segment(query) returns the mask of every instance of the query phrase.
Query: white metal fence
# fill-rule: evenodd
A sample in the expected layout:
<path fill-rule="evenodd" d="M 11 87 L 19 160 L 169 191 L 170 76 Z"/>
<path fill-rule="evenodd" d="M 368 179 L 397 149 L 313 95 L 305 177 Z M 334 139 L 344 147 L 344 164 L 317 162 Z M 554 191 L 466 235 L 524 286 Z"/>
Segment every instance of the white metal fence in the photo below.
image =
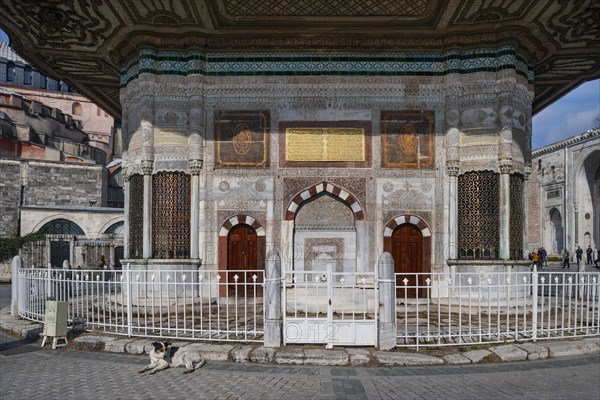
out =
<path fill-rule="evenodd" d="M 135 271 L 70 270 L 18 268 L 18 314 L 25 318 L 43 323 L 46 299 L 69 301 L 69 321 L 74 325 L 129 336 L 180 338 L 213 341 L 262 342 L 265 338 L 265 305 L 281 304 L 281 325 L 284 343 L 325 343 L 329 345 L 371 345 L 377 343 L 378 317 L 383 303 L 395 308 L 396 323 L 390 337 L 400 347 L 442 346 L 600 335 L 600 272 L 475 272 L 416 274 L 396 274 L 395 296 L 386 301 L 381 295 L 380 283 L 374 273 L 320 272 L 286 272 L 275 280 L 281 280 L 281 288 L 272 295 L 283 297 L 281 303 L 264 298 L 264 270 L 221 271 L 217 270 Z M 393 322 L 394 309 L 389 316 Z"/>
<path fill-rule="evenodd" d="M 69 302 L 69 323 L 116 334 L 136 336 L 164 337 L 219 341 L 242 341 L 246 342 L 261 341 L 264 333 L 264 313 L 262 295 L 264 272 L 260 270 L 220 271 L 137 271 L 133 270 L 115 271 L 44 269 L 19 269 L 19 316 L 39 322 L 44 320 L 45 300 L 50 299 Z"/>
<path fill-rule="evenodd" d="M 374 273 L 334 272 L 330 264 L 325 271 L 297 271 L 284 273 L 283 308 L 283 321 L 284 343 L 326 343 L 329 348 L 335 345 L 375 345 L 377 336 L 377 316 L 378 306 L 375 277 Z"/>
<path fill-rule="evenodd" d="M 600 305 L 599 300 L 600 288 L 598 272 L 531 272 L 460 273 L 450 274 L 396 274 L 396 296 L 397 340 L 398 346 L 409 347 L 459 345 L 558 338 L 600 334 Z"/>

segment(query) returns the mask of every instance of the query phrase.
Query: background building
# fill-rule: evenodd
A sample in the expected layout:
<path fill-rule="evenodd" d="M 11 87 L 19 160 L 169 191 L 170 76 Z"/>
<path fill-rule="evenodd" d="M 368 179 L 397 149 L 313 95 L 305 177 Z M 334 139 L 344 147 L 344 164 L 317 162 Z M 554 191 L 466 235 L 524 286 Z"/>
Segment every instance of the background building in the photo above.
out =
<path fill-rule="evenodd" d="M 573 257 L 577 245 L 584 249 L 597 247 L 600 243 L 600 130 L 592 130 L 560 142 L 537 149 L 533 151 L 532 173 L 529 184 L 529 250 L 535 250 L 541 246 L 545 247 L 550 255 L 559 255 L 565 247 Z"/>
<path fill-rule="evenodd" d="M 5 42 L 0 42 L 0 238 L 12 238 L 40 231 L 47 233 L 46 240 L 26 244 L 24 257 L 30 265 L 45 266 L 48 262 L 60 267 L 66 258 L 73 265 L 98 266 L 103 254 L 107 264 L 118 264 L 122 255 L 123 195 L 120 157 L 120 149 L 113 151 L 113 145 L 119 147 L 120 130 L 114 128 L 114 119 L 63 82 L 48 78 L 15 54 Z"/>

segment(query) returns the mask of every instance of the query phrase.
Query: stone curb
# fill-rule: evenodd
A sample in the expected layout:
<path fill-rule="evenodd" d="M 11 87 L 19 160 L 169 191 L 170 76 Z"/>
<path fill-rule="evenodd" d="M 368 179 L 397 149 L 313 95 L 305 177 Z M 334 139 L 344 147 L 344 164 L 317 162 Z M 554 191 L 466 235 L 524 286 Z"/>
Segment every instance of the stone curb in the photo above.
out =
<path fill-rule="evenodd" d="M 577 339 L 515 343 L 438 356 L 399 349 L 394 351 L 380 351 L 374 348 L 339 348 L 329 349 L 313 346 L 283 346 L 279 348 L 266 348 L 258 344 L 238 344 L 224 343 L 220 344 L 172 340 L 173 345 L 180 347 L 192 347 L 200 351 L 208 361 L 231 361 L 241 363 L 272 363 L 288 365 L 347 366 L 411 366 L 472 364 L 496 361 L 508 362 L 583 355 L 600 353 L 600 336 Z M 151 343 L 154 338 L 133 338 L 106 336 L 96 333 L 86 333 L 70 341 L 76 349 L 142 355 L 148 354 L 152 348 Z M 18 337 L 39 338 L 42 333 L 43 325 L 12 317 L 7 307 L 0 311 L 0 328 Z"/>

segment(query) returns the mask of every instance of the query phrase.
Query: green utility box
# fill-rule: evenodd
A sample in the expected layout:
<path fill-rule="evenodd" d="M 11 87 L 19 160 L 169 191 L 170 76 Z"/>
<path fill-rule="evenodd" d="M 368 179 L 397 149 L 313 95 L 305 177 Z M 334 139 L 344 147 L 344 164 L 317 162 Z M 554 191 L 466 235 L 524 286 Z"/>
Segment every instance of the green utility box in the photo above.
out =
<path fill-rule="evenodd" d="M 45 316 L 43 332 L 44 340 L 43 338 L 42 347 L 43 347 L 48 337 L 53 337 L 53 349 L 57 348 L 57 339 L 63 339 L 67 344 L 67 331 L 68 309 L 68 302 L 60 301 L 46 301 Z"/>

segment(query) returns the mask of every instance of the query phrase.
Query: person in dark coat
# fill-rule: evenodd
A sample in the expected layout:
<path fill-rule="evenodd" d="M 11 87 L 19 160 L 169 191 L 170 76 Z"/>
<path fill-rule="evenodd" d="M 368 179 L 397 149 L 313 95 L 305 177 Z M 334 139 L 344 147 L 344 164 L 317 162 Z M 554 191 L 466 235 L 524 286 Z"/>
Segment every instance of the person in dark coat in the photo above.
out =
<path fill-rule="evenodd" d="M 589 246 L 588 244 L 588 248 L 586 250 L 586 255 L 587 257 L 586 264 L 592 264 L 593 260 L 593 251 L 590 244 Z"/>
<path fill-rule="evenodd" d="M 576 256 L 577 264 L 579 265 L 582 259 L 583 251 L 580 246 L 577 246 L 577 248 L 575 252 Z"/>

